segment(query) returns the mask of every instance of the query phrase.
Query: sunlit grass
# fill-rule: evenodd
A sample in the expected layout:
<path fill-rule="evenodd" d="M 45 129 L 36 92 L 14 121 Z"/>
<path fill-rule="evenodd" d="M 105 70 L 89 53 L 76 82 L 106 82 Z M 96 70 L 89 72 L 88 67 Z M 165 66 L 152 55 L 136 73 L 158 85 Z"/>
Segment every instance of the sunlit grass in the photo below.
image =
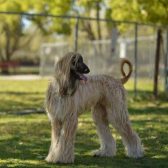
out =
<path fill-rule="evenodd" d="M 128 105 L 133 128 L 137 131 L 142 140 L 145 151 L 145 156 L 141 159 L 131 159 L 126 157 L 120 136 L 113 128 L 111 128 L 113 135 L 117 142 L 117 149 L 118 149 L 116 157 L 112 158 L 98 158 L 92 157 L 92 151 L 99 147 L 99 142 L 90 112 L 88 112 L 80 116 L 79 121 L 77 135 L 75 145 L 75 163 L 72 165 L 61 165 L 49 164 L 44 161 L 45 156 L 47 155 L 50 143 L 50 124 L 46 115 L 44 114 L 18 115 L 16 113 L 25 109 L 37 109 L 43 107 L 45 92 L 48 82 L 47 80 L 17 81 L 10 80 L 4 81 L 0 80 L 0 156 L 0 167 L 30 168 L 71 167 L 101 167 L 129 168 L 140 167 L 154 167 L 161 168 L 168 167 L 167 159 L 168 153 L 168 137 L 167 133 L 168 127 L 168 103 L 165 97 L 159 100 L 155 100 L 152 95 L 146 84 L 143 88 L 146 90 L 140 90 L 137 99 L 134 99 L 132 91 L 131 81 L 126 86 L 128 93 Z"/>
<path fill-rule="evenodd" d="M 137 88 L 138 90 L 147 91 L 153 91 L 153 82 L 155 82 L 151 79 L 147 78 L 137 78 Z M 133 78 L 129 80 L 127 80 L 129 81 L 125 84 L 128 90 L 130 88 L 131 90 L 134 86 L 134 82 Z M 161 91 L 163 91 L 164 87 L 163 79 L 161 80 L 160 78 L 158 84 L 158 89 Z"/>
<path fill-rule="evenodd" d="M 1 101 L 0 108 L 0 112 L 17 112 L 18 110 L 31 109 L 43 108 L 45 92 L 48 82 L 47 80 L 26 80 L 28 81 L 20 80 L 0 80 L 0 103 Z"/>

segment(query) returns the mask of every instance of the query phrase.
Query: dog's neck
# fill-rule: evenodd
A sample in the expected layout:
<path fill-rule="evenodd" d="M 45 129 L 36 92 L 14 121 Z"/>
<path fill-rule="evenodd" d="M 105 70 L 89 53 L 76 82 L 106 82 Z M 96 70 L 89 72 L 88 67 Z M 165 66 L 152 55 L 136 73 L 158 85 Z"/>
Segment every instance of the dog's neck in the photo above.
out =
<path fill-rule="evenodd" d="M 58 94 L 59 93 L 61 97 L 70 96 L 72 96 L 75 92 L 79 85 L 79 80 L 76 79 L 75 76 L 74 77 L 71 73 L 68 81 L 68 86 L 67 87 L 63 87 L 58 90 Z M 60 80 L 59 82 L 60 78 L 56 78 L 56 82 L 58 85 L 58 89 L 60 86 Z"/>
<path fill-rule="evenodd" d="M 74 76 L 70 74 L 69 86 L 67 90 L 67 95 L 68 95 L 72 96 L 75 92 L 78 87 L 79 82 Z"/>

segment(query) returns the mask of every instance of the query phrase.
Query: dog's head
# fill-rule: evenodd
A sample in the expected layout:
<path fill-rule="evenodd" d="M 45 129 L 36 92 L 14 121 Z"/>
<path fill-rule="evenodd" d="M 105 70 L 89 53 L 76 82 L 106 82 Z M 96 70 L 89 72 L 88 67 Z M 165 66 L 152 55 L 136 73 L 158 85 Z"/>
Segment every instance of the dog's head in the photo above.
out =
<path fill-rule="evenodd" d="M 82 57 L 79 53 L 71 52 L 69 53 L 68 53 L 57 62 L 55 69 L 55 75 L 57 82 L 59 86 L 59 94 L 63 96 L 68 95 L 73 95 L 73 94 L 75 91 L 76 90 L 78 81 L 83 80 L 83 81 L 87 81 L 87 77 L 84 75 L 90 72 L 89 68 L 88 67 L 84 62 Z"/>
<path fill-rule="evenodd" d="M 75 53 L 72 58 L 71 61 L 71 68 L 70 66 L 71 77 L 75 79 L 76 80 L 82 80 L 87 81 L 87 77 L 83 74 L 86 74 L 90 72 L 90 71 L 87 65 L 83 62 L 83 58 L 82 57 L 79 53 Z"/>

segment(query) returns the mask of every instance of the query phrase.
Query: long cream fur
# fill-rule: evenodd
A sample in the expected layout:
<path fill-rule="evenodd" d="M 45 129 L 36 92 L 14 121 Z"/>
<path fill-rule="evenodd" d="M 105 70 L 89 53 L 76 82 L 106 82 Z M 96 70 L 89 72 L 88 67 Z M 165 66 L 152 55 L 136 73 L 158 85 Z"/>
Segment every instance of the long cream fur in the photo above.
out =
<path fill-rule="evenodd" d="M 100 149 L 94 152 L 94 155 L 99 156 L 114 156 L 116 153 L 116 146 L 115 141 L 110 131 L 109 124 L 111 124 L 118 132 L 121 135 L 128 157 L 138 158 L 143 156 L 143 150 L 140 139 L 136 133 L 132 130 L 130 121 L 128 115 L 125 91 L 122 82 L 124 80 L 116 79 L 110 76 L 102 75 L 92 76 L 88 77 L 88 81 L 84 84 L 78 81 L 75 82 L 75 85 L 71 86 L 70 79 L 70 68 L 71 60 L 75 53 L 68 53 L 67 55 L 60 59 L 56 65 L 55 71 L 55 75 L 48 88 L 46 98 L 46 110 L 48 115 L 51 122 L 51 144 L 49 152 L 46 158 L 46 162 L 60 163 L 74 163 L 74 142 L 78 121 L 78 116 L 87 109 L 91 109 L 93 117 L 97 130 L 98 135 L 100 140 Z"/>

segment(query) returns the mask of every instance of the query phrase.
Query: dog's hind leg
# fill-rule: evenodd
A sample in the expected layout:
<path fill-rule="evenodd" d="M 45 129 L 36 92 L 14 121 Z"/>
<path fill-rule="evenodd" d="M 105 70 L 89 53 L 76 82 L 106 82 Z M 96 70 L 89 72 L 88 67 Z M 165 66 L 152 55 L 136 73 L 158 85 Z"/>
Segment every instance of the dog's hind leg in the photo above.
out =
<path fill-rule="evenodd" d="M 103 105 L 98 104 L 97 106 L 92 109 L 93 120 L 94 120 L 97 130 L 98 135 L 100 140 L 100 145 L 101 143 L 100 149 L 94 152 L 94 156 L 114 156 L 116 153 L 116 146 L 115 141 L 110 131 L 109 124 L 107 119 L 107 115 L 105 107 L 101 106 Z"/>
<path fill-rule="evenodd" d="M 143 150 L 140 139 L 136 132 L 133 131 L 131 125 L 130 121 L 129 120 L 127 109 L 125 105 L 126 104 L 122 102 L 118 103 L 115 102 L 115 104 L 113 104 L 113 110 L 110 112 L 108 112 L 108 116 L 109 120 L 117 131 L 121 135 L 123 143 L 127 151 L 127 154 L 129 157 L 138 158 L 143 156 Z"/>
<path fill-rule="evenodd" d="M 118 130 L 118 131 L 121 135 L 122 137 L 123 143 L 125 146 L 127 150 L 127 153 L 128 157 L 139 158 L 143 156 L 143 148 L 141 144 L 141 141 L 138 135 L 135 131 L 132 130 L 131 125 L 129 122 L 126 122 L 121 124 Z"/>

